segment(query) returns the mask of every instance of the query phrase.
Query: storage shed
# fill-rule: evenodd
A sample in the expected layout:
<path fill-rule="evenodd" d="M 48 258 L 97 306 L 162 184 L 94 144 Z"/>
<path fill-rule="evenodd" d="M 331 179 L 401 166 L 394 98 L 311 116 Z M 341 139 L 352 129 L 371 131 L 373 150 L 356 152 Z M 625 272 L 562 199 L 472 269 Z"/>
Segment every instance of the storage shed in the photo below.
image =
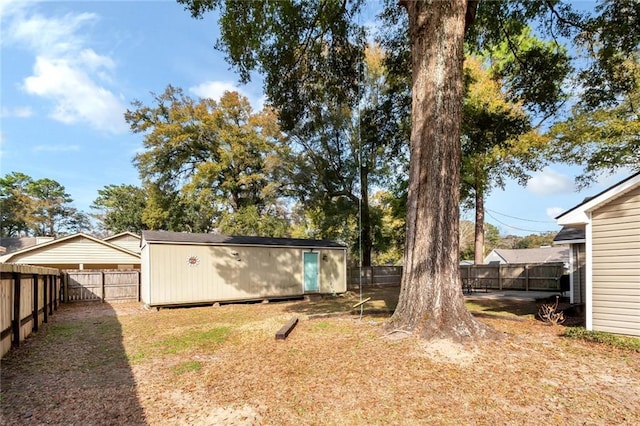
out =
<path fill-rule="evenodd" d="M 141 243 L 142 278 L 141 283 L 141 301 L 150 306 L 165 306 L 296 297 L 308 294 L 333 294 L 346 292 L 346 246 L 332 241 L 321 240 L 235 236 L 157 231 L 143 231 Z"/>
<path fill-rule="evenodd" d="M 640 336 L 640 173 L 637 173 L 579 204 L 556 218 L 557 222 L 565 227 L 555 238 L 555 244 L 569 244 L 571 248 L 571 277 L 570 281 L 572 302 L 586 302 L 586 328 L 590 330 L 603 331 L 636 336 Z"/>

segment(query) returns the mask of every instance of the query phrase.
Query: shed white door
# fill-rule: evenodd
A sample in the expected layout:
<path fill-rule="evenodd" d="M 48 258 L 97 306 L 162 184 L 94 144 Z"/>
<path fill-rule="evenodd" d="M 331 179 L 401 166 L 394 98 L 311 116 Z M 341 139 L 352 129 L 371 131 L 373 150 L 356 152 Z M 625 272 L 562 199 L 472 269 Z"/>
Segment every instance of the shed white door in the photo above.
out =
<path fill-rule="evenodd" d="M 304 288 L 304 292 L 319 292 L 319 265 L 318 260 L 319 254 L 314 252 L 303 252 Z"/>

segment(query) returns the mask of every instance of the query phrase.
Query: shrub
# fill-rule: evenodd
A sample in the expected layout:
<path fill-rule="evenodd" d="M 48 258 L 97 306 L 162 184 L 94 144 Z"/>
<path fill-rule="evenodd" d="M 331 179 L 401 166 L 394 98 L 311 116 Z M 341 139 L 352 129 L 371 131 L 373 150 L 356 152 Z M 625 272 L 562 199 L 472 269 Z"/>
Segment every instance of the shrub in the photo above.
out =
<path fill-rule="evenodd" d="M 629 350 L 637 352 L 640 352 L 640 338 L 621 336 L 605 332 L 595 331 L 589 331 L 582 327 L 571 327 L 566 329 L 564 336 L 574 339 L 578 339 L 582 340 L 606 345 L 620 349 Z"/>

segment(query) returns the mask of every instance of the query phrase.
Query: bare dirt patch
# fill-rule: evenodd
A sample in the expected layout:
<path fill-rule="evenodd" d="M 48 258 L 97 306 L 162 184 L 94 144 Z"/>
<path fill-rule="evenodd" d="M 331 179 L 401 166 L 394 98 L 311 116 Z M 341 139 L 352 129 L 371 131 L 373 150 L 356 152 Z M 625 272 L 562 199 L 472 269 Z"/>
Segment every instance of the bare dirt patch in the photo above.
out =
<path fill-rule="evenodd" d="M 525 312 L 535 307 L 490 304 L 471 307 L 482 321 L 507 334 L 508 338 L 467 347 L 446 341 L 425 342 L 416 338 L 388 339 L 383 328 L 384 312 L 393 305 L 393 294 L 381 294 L 365 305 L 362 317 L 351 309 L 358 295 L 320 300 L 146 311 L 138 304 L 64 305 L 39 332 L 2 360 L 1 424 L 57 424 L 268 425 L 301 424 L 309 425 L 474 424 L 640 424 L 640 353 L 563 338 L 564 326 L 546 326 Z M 275 332 L 294 315 L 301 320 L 286 340 L 275 340 Z M 338 315 L 320 317 L 330 311 Z"/>

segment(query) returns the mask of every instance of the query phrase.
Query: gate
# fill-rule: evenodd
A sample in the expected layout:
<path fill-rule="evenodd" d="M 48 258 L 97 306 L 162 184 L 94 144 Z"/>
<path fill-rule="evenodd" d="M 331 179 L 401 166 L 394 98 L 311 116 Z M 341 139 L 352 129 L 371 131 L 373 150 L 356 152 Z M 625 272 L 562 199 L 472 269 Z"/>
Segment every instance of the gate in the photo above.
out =
<path fill-rule="evenodd" d="M 104 302 L 119 301 L 139 301 L 140 279 L 140 271 L 136 270 L 67 270 L 62 274 L 64 285 L 64 302 L 92 301 L 100 301 Z"/>

